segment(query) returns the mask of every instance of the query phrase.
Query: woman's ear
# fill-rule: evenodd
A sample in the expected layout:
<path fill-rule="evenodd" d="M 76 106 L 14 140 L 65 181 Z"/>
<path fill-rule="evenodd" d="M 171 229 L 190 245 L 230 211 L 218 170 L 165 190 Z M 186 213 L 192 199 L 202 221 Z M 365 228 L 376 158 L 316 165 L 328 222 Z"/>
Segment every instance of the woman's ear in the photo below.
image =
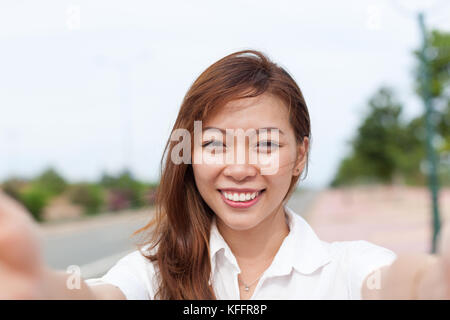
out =
<path fill-rule="evenodd" d="M 309 149 L 309 139 L 308 137 L 304 137 L 302 143 L 298 145 L 297 150 L 297 155 L 296 164 L 294 168 L 293 175 L 296 176 L 301 174 L 306 164 L 308 151 Z"/>

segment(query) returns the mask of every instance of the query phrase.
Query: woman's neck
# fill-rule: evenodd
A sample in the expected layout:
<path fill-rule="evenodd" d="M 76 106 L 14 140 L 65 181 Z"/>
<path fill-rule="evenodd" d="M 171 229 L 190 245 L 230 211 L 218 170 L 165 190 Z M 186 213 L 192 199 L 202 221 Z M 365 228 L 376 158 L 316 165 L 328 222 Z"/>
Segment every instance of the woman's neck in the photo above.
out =
<path fill-rule="evenodd" d="M 284 239 L 289 233 L 289 227 L 286 221 L 284 207 L 280 205 L 280 208 L 255 227 L 251 229 L 243 231 L 236 231 L 225 226 L 219 221 L 217 221 L 217 226 L 222 236 L 227 243 L 237 260 L 239 264 L 252 265 L 261 263 L 263 261 L 272 261 L 279 249 Z"/>

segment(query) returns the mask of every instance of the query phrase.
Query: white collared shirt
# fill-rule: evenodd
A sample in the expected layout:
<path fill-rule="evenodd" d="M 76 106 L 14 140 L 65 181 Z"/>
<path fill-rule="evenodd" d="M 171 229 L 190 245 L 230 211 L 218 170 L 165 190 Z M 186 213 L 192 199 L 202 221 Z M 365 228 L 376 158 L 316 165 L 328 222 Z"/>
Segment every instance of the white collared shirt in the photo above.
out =
<path fill-rule="evenodd" d="M 361 299 L 361 288 L 366 277 L 373 271 L 383 266 L 391 264 L 396 258 L 396 254 L 388 249 L 378 246 L 364 240 L 327 242 L 320 240 L 306 221 L 285 205 L 286 217 L 290 230 L 269 267 L 265 271 L 257 283 L 251 299 L 281 299 L 285 300 L 294 299 Z M 157 290 L 156 263 L 152 263 L 142 256 L 140 252 L 136 250 L 122 258 L 101 278 L 86 280 L 89 285 L 108 283 L 116 286 L 123 292 L 127 299 L 153 299 Z M 213 286 L 217 299 L 240 299 L 238 276 L 240 269 L 233 253 L 221 235 L 213 219 L 210 236 L 211 270 L 210 282 Z M 375 275 L 371 282 L 372 286 L 377 286 L 380 279 Z"/>

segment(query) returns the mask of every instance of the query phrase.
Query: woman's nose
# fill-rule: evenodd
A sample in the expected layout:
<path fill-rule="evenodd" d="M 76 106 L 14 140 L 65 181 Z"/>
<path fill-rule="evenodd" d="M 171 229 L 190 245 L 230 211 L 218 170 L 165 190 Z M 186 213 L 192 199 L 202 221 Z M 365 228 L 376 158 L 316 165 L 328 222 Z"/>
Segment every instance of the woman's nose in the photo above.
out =
<path fill-rule="evenodd" d="M 254 165 L 248 164 L 234 164 L 226 166 L 226 167 L 223 172 L 225 176 L 229 177 L 237 181 L 242 181 L 246 179 L 246 178 L 253 177 L 257 175 L 257 169 Z"/>

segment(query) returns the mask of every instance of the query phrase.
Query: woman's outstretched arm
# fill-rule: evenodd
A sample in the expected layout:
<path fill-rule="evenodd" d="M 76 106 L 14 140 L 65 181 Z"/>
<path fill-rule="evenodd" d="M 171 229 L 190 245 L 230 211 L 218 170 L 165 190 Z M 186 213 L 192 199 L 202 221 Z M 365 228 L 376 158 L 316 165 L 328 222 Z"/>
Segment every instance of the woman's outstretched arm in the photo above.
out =
<path fill-rule="evenodd" d="M 109 284 L 104 284 L 92 286 L 87 285 L 85 281 L 81 280 L 79 288 L 69 289 L 67 283 L 71 281 L 68 274 L 62 271 L 57 271 L 48 269 L 44 278 L 44 299 L 59 299 L 64 300 L 68 299 L 73 300 L 77 299 L 88 300 L 125 300 L 125 297 L 121 290 L 114 286 Z"/>
<path fill-rule="evenodd" d="M 107 284 L 98 285 L 90 287 L 81 279 L 76 286 L 69 285 L 71 274 L 61 271 L 52 270 L 46 266 L 43 260 L 40 245 L 41 239 L 37 225 L 23 207 L 15 201 L 0 192 L 0 299 L 83 299 L 87 300 L 96 299 L 125 299 L 124 295 L 117 287 Z"/>

